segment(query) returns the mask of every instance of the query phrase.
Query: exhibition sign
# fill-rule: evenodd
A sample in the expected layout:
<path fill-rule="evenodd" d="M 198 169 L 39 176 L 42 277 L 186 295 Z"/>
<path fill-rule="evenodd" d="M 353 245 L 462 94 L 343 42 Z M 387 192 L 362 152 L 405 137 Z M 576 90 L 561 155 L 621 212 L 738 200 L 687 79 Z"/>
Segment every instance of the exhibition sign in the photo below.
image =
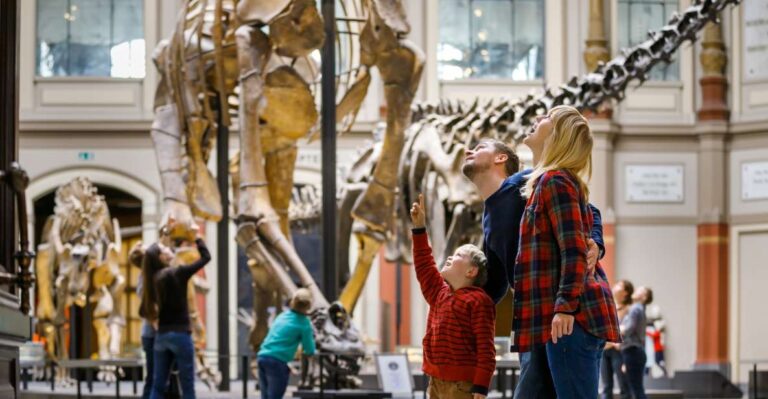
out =
<path fill-rule="evenodd" d="M 684 200 L 684 166 L 680 164 L 659 165 L 649 164 L 634 164 L 625 166 L 626 201 L 633 203 L 682 203 Z"/>

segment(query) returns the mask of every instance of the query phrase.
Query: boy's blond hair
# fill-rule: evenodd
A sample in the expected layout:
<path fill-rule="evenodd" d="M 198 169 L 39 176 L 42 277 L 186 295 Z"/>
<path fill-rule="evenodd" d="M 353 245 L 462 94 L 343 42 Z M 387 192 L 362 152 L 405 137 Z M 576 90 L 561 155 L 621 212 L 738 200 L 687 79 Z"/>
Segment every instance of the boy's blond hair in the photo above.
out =
<path fill-rule="evenodd" d="M 299 288 L 294 294 L 292 298 L 289 303 L 290 308 L 296 312 L 303 314 L 307 314 L 311 310 L 312 306 L 312 294 L 308 289 L 304 288 Z"/>
<path fill-rule="evenodd" d="M 470 264 L 478 268 L 478 272 L 473 282 L 474 286 L 482 287 L 486 284 L 488 277 L 488 270 L 487 259 L 483 251 L 475 245 L 471 244 L 466 244 L 459 247 L 457 251 L 468 256 Z"/>

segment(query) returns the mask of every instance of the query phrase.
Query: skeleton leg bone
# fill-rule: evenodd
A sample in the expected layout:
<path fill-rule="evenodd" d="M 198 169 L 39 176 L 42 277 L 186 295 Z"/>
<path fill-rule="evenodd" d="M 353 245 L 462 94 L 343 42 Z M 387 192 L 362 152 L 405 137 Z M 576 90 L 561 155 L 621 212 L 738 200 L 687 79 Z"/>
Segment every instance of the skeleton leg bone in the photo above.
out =
<path fill-rule="evenodd" d="M 264 94 L 265 84 L 262 75 L 270 54 L 270 45 L 269 40 L 264 33 L 249 26 L 241 26 L 237 31 L 238 57 L 241 73 L 243 119 L 241 121 L 240 195 L 237 209 L 239 214 L 238 242 L 246 248 L 249 256 L 259 262 L 266 260 L 272 269 L 280 269 L 283 261 L 298 276 L 303 285 L 313 293 L 315 307 L 327 306 L 328 302 L 322 294 L 293 247 L 280 229 L 278 216 L 271 203 L 263 160 L 262 134 L 258 119 L 265 108 Z M 260 242 L 261 236 L 282 262 L 266 251 L 265 244 Z M 246 222 L 251 222 L 256 229 L 243 229 Z M 278 278 L 280 282 L 287 283 L 285 278 Z M 248 238 L 247 234 L 259 235 Z M 292 295 L 293 290 L 287 294 Z"/>
<path fill-rule="evenodd" d="M 364 287 L 374 259 L 385 238 L 382 233 L 367 231 L 361 231 L 355 233 L 358 243 L 358 256 L 355 268 L 351 277 L 345 286 L 340 296 L 339 301 L 351 314 Z"/>
<path fill-rule="evenodd" d="M 251 329 L 249 337 L 249 341 L 253 351 L 258 352 L 261 344 L 268 333 L 269 325 L 269 320 L 268 308 L 271 306 L 279 307 L 282 301 L 280 293 L 276 288 L 278 286 L 273 275 L 266 265 L 259 264 L 252 259 L 247 262 L 252 275 L 254 292 L 253 305 L 253 313 L 254 323 Z"/>
<path fill-rule="evenodd" d="M 153 122 L 151 134 L 155 149 L 157 162 L 159 167 L 164 195 L 163 199 L 166 218 L 170 217 L 182 224 L 191 225 L 193 221 L 191 210 L 188 204 L 186 189 L 186 184 L 183 177 L 181 131 L 179 124 L 178 110 L 175 104 L 169 104 L 156 108 L 155 113 L 155 118 Z M 166 224 L 168 220 L 163 220 L 162 225 Z"/>
<path fill-rule="evenodd" d="M 382 231 L 387 230 L 387 221 L 391 218 L 395 197 L 394 193 L 397 182 L 399 163 L 404 143 L 404 131 L 410 123 L 411 111 L 410 107 L 423 69 L 424 57 L 420 50 L 406 41 L 402 41 L 400 46 L 378 55 L 377 64 L 385 85 L 385 97 L 388 109 L 386 134 L 384 139 L 382 153 L 373 173 L 372 181 L 358 200 L 352 211 L 353 217 L 373 230 Z"/>

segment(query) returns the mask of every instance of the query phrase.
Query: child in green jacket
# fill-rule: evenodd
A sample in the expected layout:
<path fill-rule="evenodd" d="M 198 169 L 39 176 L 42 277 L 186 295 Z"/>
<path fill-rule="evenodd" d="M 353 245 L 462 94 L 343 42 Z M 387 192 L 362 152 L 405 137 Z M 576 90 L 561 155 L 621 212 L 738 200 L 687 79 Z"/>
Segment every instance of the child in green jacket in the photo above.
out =
<path fill-rule="evenodd" d="M 287 386 L 290 373 L 288 362 L 294 359 L 299 344 L 301 343 L 304 354 L 312 356 L 315 352 L 315 343 L 313 327 L 307 314 L 312 308 L 312 297 L 309 290 L 303 288 L 296 291 L 289 304 L 290 310 L 282 313 L 274 320 L 273 324 L 258 353 L 258 365 L 259 381 L 262 399 L 280 399 L 284 396 Z"/>

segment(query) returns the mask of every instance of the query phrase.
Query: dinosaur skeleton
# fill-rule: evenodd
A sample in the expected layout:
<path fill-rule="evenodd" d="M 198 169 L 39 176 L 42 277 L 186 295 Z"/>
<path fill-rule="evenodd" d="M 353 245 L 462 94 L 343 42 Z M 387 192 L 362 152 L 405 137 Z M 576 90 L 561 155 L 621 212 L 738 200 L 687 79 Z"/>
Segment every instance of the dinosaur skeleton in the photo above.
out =
<path fill-rule="evenodd" d="M 37 298 L 36 316 L 38 320 L 38 331 L 45 340 L 45 350 L 49 360 L 56 361 L 70 358 L 65 335 L 61 333 L 68 322 L 64 313 L 72 304 L 81 307 L 92 304 L 92 322 L 97 334 L 97 351 L 99 359 L 109 359 L 120 355 L 122 332 L 126 324 L 119 302 L 124 290 L 125 280 L 119 269 L 119 253 L 121 245 L 119 226 L 116 219 L 110 219 L 110 214 L 103 196 L 98 195 L 96 187 L 86 178 L 80 177 L 56 189 L 54 214 L 49 217 L 43 230 L 41 243 L 37 246 L 37 257 L 35 265 L 37 284 Z M 109 373 L 100 373 L 99 378 L 108 378 Z"/>
<path fill-rule="evenodd" d="M 293 277 L 312 291 L 317 309 L 313 317 L 321 349 L 336 351 L 361 350 L 359 333 L 349 324 L 348 313 L 353 311 L 366 281 L 373 260 L 387 237 L 407 236 L 403 225 L 395 222 L 406 218 L 407 203 L 420 191 L 431 199 L 433 238 L 447 237 L 434 248 L 443 255 L 461 242 L 479 242 L 480 199 L 458 173 L 464 149 L 486 136 L 518 143 L 534 117 L 561 103 L 594 110 L 608 100 L 621 101 L 632 80 L 642 84 L 651 68 L 659 62 L 667 62 L 683 42 L 692 41 L 708 21 L 715 21 L 722 10 L 739 0 L 701 0 L 670 19 L 668 25 L 649 34 L 649 39 L 585 75 L 535 97 L 468 107 L 447 102 L 410 108 L 423 68 L 423 54 L 404 38 L 409 29 L 400 0 L 338 1 L 352 17 L 343 19 L 349 29 L 357 28 L 359 65 L 345 72 L 349 79 L 337 108 L 337 121 L 349 128 L 371 83 L 370 67 L 377 67 L 383 79 L 388 113 L 384 140 L 363 153 L 352 169 L 339 205 L 342 218 L 340 247 L 344 288 L 337 304 L 328 304 L 290 243 L 288 213 L 296 155 L 296 140 L 316 132 L 318 116 L 312 90 L 318 70 L 313 54 L 328 38 L 323 37 L 322 21 L 312 0 L 190 0 L 186 4 L 172 38 L 157 47 L 155 60 L 161 74 L 152 135 L 158 157 L 165 197 L 166 217 L 179 221 L 171 235 L 185 237 L 194 215 L 216 221 L 221 212 L 217 187 L 205 165 L 211 150 L 216 126 L 229 126 L 232 116 L 239 116 L 241 152 L 231 164 L 238 242 L 248 254 L 255 287 L 254 320 L 251 342 L 256 349 L 266 333 L 266 308 L 297 289 Z M 359 255 L 351 277 L 346 252 L 352 236 L 356 237 Z M 398 249 L 390 246 L 388 253 L 408 253 L 405 242 Z"/>
<path fill-rule="evenodd" d="M 220 195 L 211 174 L 206 167 L 217 127 L 230 125 L 233 116 L 239 116 L 240 153 L 231 163 L 238 242 L 248 255 L 255 288 L 254 326 L 250 343 L 256 350 L 267 333 L 266 308 L 298 289 L 293 277 L 313 293 L 315 310 L 313 320 L 317 329 L 317 343 L 321 350 L 362 353 L 362 343 L 343 306 L 330 304 L 320 291 L 290 242 L 288 213 L 297 151 L 296 143 L 301 137 L 311 137 L 318 127 L 318 114 L 312 88 L 317 86 L 319 70 L 314 55 L 325 41 L 323 23 L 312 0 L 187 0 L 170 40 L 161 42 L 156 49 L 154 59 L 161 76 L 155 99 L 155 119 L 152 130 L 164 193 L 165 221 L 174 220 L 171 237 L 189 239 L 195 216 L 215 221 L 221 218 Z M 388 123 L 384 146 L 392 154 L 399 154 L 403 144 L 404 131 L 411 119 L 411 106 L 424 64 L 422 52 L 404 38 L 410 30 L 401 2 L 397 0 L 340 0 L 338 4 L 347 16 L 338 20 L 354 40 L 345 50 L 358 64 L 343 73 L 339 80 L 345 82 L 337 108 L 336 118 L 346 129 L 352 125 L 372 79 L 370 69 L 376 66 L 384 84 L 388 113 Z M 390 164 L 382 162 L 374 173 L 377 184 L 361 197 L 354 209 L 365 223 L 378 227 L 377 210 L 396 185 L 396 155 Z"/>

